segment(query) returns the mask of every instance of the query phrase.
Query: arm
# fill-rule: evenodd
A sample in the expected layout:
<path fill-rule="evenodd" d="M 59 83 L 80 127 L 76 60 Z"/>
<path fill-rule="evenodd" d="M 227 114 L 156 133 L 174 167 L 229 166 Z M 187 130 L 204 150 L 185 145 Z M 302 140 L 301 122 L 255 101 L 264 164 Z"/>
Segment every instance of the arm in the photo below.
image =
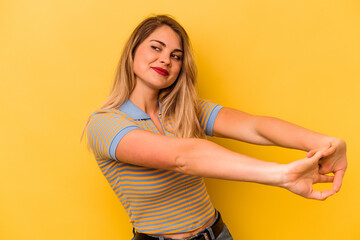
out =
<path fill-rule="evenodd" d="M 273 117 L 259 116 L 249 114 L 235 109 L 227 108 L 222 108 L 219 112 L 215 121 L 213 130 L 214 136 L 230 138 L 250 143 L 262 145 L 273 145 L 307 151 L 326 145 L 332 138 L 322 134 L 311 131 L 296 125 Z"/>
<path fill-rule="evenodd" d="M 187 174 L 215 178 L 240 181 L 247 181 L 276 186 L 283 187 L 295 193 L 305 197 L 323 200 L 335 193 L 331 190 L 326 190 L 321 192 L 312 190 L 312 184 L 318 182 L 332 181 L 332 177 L 325 176 L 318 174 L 318 167 L 317 163 L 323 150 L 311 157 L 296 161 L 290 164 L 278 164 L 259 160 L 230 151 L 216 144 L 206 140 L 200 139 L 184 139 L 173 137 L 168 137 L 141 130 L 133 130 L 125 135 L 116 148 L 116 157 L 124 162 L 152 168 L 171 170 Z"/>
<path fill-rule="evenodd" d="M 218 114 L 214 124 L 214 136 L 225 137 L 261 145 L 273 145 L 307 151 L 311 151 L 306 156 L 311 157 L 321 148 L 328 148 L 323 153 L 320 163 L 320 174 L 335 173 L 335 178 L 333 188 L 336 192 L 339 191 L 342 184 L 342 180 L 346 170 L 347 166 L 346 149 L 346 145 L 344 141 L 338 138 L 332 137 L 317 133 L 296 125 L 276 118 L 252 115 L 233 109 L 227 108 L 223 108 Z"/>

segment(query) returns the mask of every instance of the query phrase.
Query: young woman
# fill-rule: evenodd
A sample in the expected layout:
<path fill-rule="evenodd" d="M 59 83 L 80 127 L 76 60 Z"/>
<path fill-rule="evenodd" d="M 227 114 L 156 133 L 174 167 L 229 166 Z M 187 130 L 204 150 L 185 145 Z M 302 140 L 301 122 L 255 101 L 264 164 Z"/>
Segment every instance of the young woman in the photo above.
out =
<path fill-rule="evenodd" d="M 127 42 L 120 60 L 115 81 L 110 96 L 99 110 L 90 116 L 87 126 L 88 141 L 101 170 L 126 210 L 134 227 L 134 239 L 200 239 L 225 240 L 233 239 L 210 200 L 204 184 L 203 177 L 253 182 L 286 188 L 292 192 L 307 198 L 323 200 L 339 191 L 347 165 L 345 141 L 317 133 L 275 118 L 251 115 L 234 109 L 223 107 L 208 101 L 198 99 L 195 90 L 196 80 L 196 69 L 187 33 L 174 19 L 164 14 L 144 19 L 134 31 Z M 226 149 L 205 139 L 205 135 L 224 137 L 261 145 L 274 145 L 307 151 L 307 157 L 288 164 L 280 164 L 258 160 Z M 322 191 L 313 190 L 312 185 L 319 182 L 333 182 L 333 188 Z M 335 173 L 328 177 L 327 173 Z"/>

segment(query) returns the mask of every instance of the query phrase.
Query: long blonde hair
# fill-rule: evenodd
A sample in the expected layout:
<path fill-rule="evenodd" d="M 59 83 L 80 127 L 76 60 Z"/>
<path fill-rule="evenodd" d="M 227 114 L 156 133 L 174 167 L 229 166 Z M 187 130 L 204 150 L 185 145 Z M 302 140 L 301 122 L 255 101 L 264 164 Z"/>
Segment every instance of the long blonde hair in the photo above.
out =
<path fill-rule="evenodd" d="M 173 124 L 171 130 L 177 137 L 186 138 L 193 137 L 200 138 L 204 138 L 205 134 L 199 123 L 198 114 L 199 112 L 198 99 L 195 87 L 197 83 L 197 73 L 189 38 L 185 30 L 178 22 L 168 15 L 156 15 L 145 19 L 137 26 L 126 43 L 119 61 L 114 82 L 109 96 L 100 109 L 113 109 L 118 107 L 127 100 L 134 89 L 136 83 L 133 65 L 134 54 L 138 46 L 153 32 L 160 26 L 166 25 L 172 28 L 174 32 L 178 34 L 181 40 L 183 50 L 182 67 L 176 81 L 169 87 L 160 90 L 159 97 L 161 104 L 162 114 L 164 118 L 170 119 Z"/>

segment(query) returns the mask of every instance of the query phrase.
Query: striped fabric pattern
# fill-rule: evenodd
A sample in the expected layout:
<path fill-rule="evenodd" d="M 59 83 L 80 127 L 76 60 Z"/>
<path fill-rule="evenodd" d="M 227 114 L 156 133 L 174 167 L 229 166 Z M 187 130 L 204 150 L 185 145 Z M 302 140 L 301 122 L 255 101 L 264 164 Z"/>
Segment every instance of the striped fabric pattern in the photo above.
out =
<path fill-rule="evenodd" d="M 212 217 L 215 211 L 208 194 L 202 177 L 188 175 L 172 171 L 147 168 L 123 162 L 115 157 L 116 147 L 124 135 L 134 129 L 143 129 L 160 134 L 149 116 L 128 100 L 116 110 L 101 109 L 93 114 L 88 126 L 88 139 L 96 160 L 103 174 L 126 210 L 135 229 L 139 232 L 150 234 L 170 234 L 191 231 L 198 229 Z M 222 107 L 206 100 L 200 100 L 201 112 L 199 119 L 201 124 L 207 135 L 212 135 L 212 127 L 218 112 Z M 158 116 L 162 126 L 171 125 L 170 121 L 162 118 L 161 111 Z M 171 137 L 175 135 L 163 127 L 164 135 Z"/>

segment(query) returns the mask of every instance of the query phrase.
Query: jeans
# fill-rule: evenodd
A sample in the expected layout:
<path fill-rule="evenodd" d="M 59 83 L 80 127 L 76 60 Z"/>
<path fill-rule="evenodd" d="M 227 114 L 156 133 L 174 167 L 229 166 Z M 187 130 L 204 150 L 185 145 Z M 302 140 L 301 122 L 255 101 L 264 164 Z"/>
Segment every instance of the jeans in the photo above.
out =
<path fill-rule="evenodd" d="M 215 240 L 233 240 L 233 239 L 226 225 L 224 223 L 224 227 L 221 233 L 220 234 Z"/>
<path fill-rule="evenodd" d="M 233 239 L 226 225 L 224 224 L 223 230 L 222 231 L 216 239 L 210 239 L 213 240 L 233 240 Z M 167 238 L 159 237 L 159 240 L 171 240 L 171 238 Z M 133 237 L 132 240 L 135 240 L 135 237 Z M 175 240 L 177 239 L 172 239 Z"/>

